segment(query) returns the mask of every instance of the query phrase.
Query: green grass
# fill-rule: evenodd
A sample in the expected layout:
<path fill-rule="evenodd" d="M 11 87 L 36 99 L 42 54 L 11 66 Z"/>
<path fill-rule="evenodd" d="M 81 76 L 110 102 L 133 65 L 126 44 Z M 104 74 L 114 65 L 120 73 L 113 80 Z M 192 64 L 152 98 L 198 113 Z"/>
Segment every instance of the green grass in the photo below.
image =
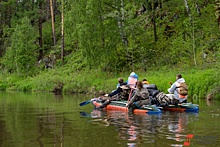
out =
<path fill-rule="evenodd" d="M 110 92 L 116 88 L 117 80 L 120 76 L 126 81 L 130 73 L 131 72 L 117 73 L 109 73 L 103 72 L 97 69 L 95 70 L 86 70 L 79 72 L 73 71 L 67 68 L 63 68 L 62 70 L 52 69 L 42 72 L 41 74 L 34 77 L 20 78 L 13 75 L 7 75 L 7 78 L 1 77 L 0 82 L 0 88 L 5 90 L 26 91 L 38 92 L 42 91 L 47 92 L 53 91 L 55 87 L 62 83 L 63 85 L 63 93 L 97 93 L 100 89 L 107 93 Z M 197 96 L 201 98 L 206 97 L 206 95 L 214 89 L 220 86 L 219 79 L 217 75 L 218 71 L 219 70 L 215 68 L 202 70 L 204 69 L 189 69 L 185 70 L 171 69 L 163 69 L 155 71 L 149 71 L 145 72 L 141 71 L 135 71 L 138 75 L 140 80 L 145 78 L 152 84 L 156 84 L 159 90 L 167 93 L 167 89 L 170 87 L 169 83 L 170 81 L 174 82 L 176 74 L 180 73 L 186 81 L 189 87 L 189 96 Z"/>

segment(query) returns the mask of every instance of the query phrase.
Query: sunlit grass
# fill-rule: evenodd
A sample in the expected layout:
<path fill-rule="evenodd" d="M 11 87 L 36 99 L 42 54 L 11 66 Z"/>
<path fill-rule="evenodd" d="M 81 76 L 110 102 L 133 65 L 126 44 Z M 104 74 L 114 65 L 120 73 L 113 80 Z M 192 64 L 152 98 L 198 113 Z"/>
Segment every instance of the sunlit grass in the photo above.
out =
<path fill-rule="evenodd" d="M 58 70 L 54 69 L 50 69 L 47 71 L 43 72 L 39 75 L 34 77 L 28 77 L 23 79 L 12 75 L 7 76 L 7 78 L 1 77 L 0 84 L 1 89 L 38 92 L 39 91 L 44 91 L 49 92 L 54 90 L 54 88 L 60 84 L 63 84 L 63 89 L 61 90 L 65 93 L 97 93 L 100 89 L 107 93 L 108 93 L 116 88 L 117 80 L 120 76 L 126 81 L 130 73 L 131 72 L 117 73 L 110 73 L 102 72 L 100 69 L 86 70 L 80 72 L 72 71 L 69 69 Z M 176 74 L 181 74 L 186 81 L 189 87 L 189 96 L 197 95 L 199 97 L 204 97 L 213 89 L 219 86 L 220 77 L 217 77 L 218 69 L 208 69 L 204 70 L 200 69 L 193 69 L 185 71 L 170 69 L 162 69 L 162 70 L 142 72 L 144 71 L 135 71 L 138 75 L 140 80 L 145 78 L 152 84 L 156 84 L 159 90 L 167 93 L 167 89 L 170 87 L 169 83 L 170 81 L 175 82 Z"/>

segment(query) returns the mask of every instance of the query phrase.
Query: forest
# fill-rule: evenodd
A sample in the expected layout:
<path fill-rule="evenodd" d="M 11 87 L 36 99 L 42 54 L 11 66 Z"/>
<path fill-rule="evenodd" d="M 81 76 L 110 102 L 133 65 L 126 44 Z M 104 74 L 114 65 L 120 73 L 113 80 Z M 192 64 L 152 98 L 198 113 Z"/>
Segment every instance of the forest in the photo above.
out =
<path fill-rule="evenodd" d="M 220 0 L 101 0 L 0 0 L 0 66 L 1 70 L 0 81 L 0 88 L 4 90 L 37 91 L 47 91 L 79 93 L 91 92 L 97 90 L 109 90 L 115 85 L 118 77 L 120 76 L 125 78 L 132 71 L 137 71 L 142 79 L 147 76 L 151 82 L 159 84 L 160 90 L 165 90 L 167 86 L 165 80 L 173 80 L 177 71 L 185 74 L 187 79 L 191 81 L 190 84 L 193 88 L 190 95 L 197 94 L 203 96 L 209 93 L 218 93 L 220 84 L 218 74 L 220 56 L 219 52 L 220 42 L 219 34 L 220 26 Z M 202 82 L 196 85 L 198 79 Z M 110 84 L 103 84 L 104 80 Z"/>

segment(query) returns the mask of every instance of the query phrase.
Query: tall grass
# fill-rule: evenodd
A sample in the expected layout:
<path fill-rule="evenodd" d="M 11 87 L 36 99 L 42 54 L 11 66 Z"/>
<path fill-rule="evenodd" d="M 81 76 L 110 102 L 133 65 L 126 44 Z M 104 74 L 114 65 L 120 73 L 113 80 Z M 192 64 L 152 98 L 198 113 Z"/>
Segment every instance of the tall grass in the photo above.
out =
<path fill-rule="evenodd" d="M 80 72 L 70 70 L 72 69 L 64 68 L 61 70 L 51 69 L 47 71 L 43 72 L 39 75 L 34 77 L 28 77 L 23 79 L 19 78 L 15 78 L 14 76 L 9 76 L 6 78 L 0 77 L 0 88 L 9 90 L 30 91 L 53 91 L 55 87 L 62 83 L 63 86 L 62 92 L 66 93 L 94 93 L 102 90 L 108 93 L 116 88 L 117 80 L 120 76 L 126 81 L 130 73 L 131 72 L 117 73 L 111 73 L 103 72 L 98 69 L 88 70 L 88 69 Z M 204 70 L 200 69 L 193 69 L 185 71 L 180 70 L 168 69 L 162 69 L 158 71 L 149 71 L 145 72 L 141 71 L 136 71 L 139 77 L 139 81 L 145 78 L 152 84 L 156 84 L 159 90 L 167 93 L 167 89 L 170 87 L 169 83 L 170 81 L 175 82 L 176 73 L 177 74 L 181 73 L 189 87 L 189 97 L 197 97 L 201 98 L 205 96 L 216 87 L 220 86 L 218 73 L 218 69 L 208 69 Z"/>

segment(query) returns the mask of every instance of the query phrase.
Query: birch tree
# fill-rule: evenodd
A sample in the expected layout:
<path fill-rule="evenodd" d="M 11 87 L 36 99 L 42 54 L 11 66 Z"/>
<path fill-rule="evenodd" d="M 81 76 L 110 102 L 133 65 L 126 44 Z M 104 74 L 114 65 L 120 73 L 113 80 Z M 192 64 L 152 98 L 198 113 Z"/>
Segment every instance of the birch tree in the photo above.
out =
<path fill-rule="evenodd" d="M 62 41 L 61 46 L 61 60 L 63 65 L 64 55 L 64 0 L 61 0 L 61 35 L 62 39 L 61 43 Z"/>
<path fill-rule="evenodd" d="M 118 12 L 118 16 L 117 18 L 118 22 L 118 26 L 121 38 L 121 39 L 123 43 L 127 48 L 128 44 L 128 40 L 126 35 L 126 31 L 124 29 L 125 25 L 124 27 L 125 15 L 124 4 L 124 0 L 116 0 L 116 3 L 119 3 L 117 4 L 116 5 L 116 8 Z"/>
<path fill-rule="evenodd" d="M 50 0 L 50 5 L 51 17 L 52 31 L 53 39 L 54 47 L 56 44 L 56 39 L 55 32 L 54 19 L 54 11 L 53 4 L 53 0 Z"/>
<path fill-rule="evenodd" d="M 186 9 L 188 15 L 191 23 L 192 23 L 192 18 L 190 10 L 188 3 L 188 1 L 186 0 L 184 0 L 184 2 Z"/>

